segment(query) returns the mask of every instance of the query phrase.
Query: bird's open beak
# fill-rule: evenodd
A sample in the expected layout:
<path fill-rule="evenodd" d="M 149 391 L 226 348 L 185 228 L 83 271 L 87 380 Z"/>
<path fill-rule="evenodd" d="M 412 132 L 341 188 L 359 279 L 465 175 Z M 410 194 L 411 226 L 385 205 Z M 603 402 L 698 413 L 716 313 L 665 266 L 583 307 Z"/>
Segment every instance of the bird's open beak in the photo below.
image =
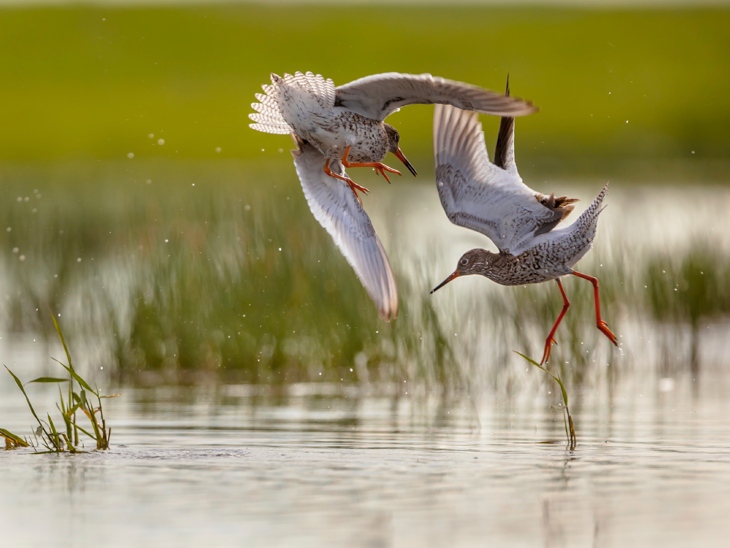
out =
<path fill-rule="evenodd" d="M 417 172 L 410 162 L 407 159 L 399 147 L 394 153 L 399 160 L 406 166 L 411 173 L 415 176 L 417 175 Z"/>
<path fill-rule="evenodd" d="M 432 294 L 439 289 L 451 281 L 460 276 L 460 271 L 456 271 L 453 273 L 442 282 L 429 293 Z"/>

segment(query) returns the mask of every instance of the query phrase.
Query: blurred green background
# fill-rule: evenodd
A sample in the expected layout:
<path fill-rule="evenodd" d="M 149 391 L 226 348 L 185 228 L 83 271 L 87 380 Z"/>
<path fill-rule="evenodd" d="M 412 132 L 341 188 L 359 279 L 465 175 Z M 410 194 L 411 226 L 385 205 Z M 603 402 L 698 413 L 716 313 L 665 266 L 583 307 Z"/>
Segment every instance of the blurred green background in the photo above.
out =
<path fill-rule="evenodd" d="M 533 100 L 542 110 L 537 116 L 519 121 L 519 154 L 530 159 L 521 169 L 552 173 L 601 170 L 608 175 L 671 176 L 685 166 L 692 173 L 726 179 L 730 133 L 730 10 L 717 8 L 613 9 L 538 7 L 440 7 L 308 5 L 239 5 L 171 7 L 71 7 L 5 8 L 0 11 L 0 75 L 0 161 L 13 162 L 125 159 L 130 152 L 137 158 L 263 159 L 291 146 L 288 139 L 258 134 L 247 128 L 252 97 L 272 72 L 317 71 L 341 84 L 365 75 L 384 71 L 426 72 L 501 90 L 507 74 L 511 75 L 513 94 Z M 404 151 L 420 164 L 431 162 L 431 110 L 413 106 L 388 120 L 401 129 Z"/>
<path fill-rule="evenodd" d="M 517 386 L 514 349 L 537 356 L 561 305 L 554 284 L 506 289 L 481 279 L 464 281 L 431 298 L 427 291 L 448 274 L 467 246 L 490 246 L 485 238 L 448 224 L 433 187 L 432 107 L 412 106 L 388 118 L 401 132 L 403 150 L 419 171 L 419 178 L 396 178 L 391 186 L 362 169 L 356 180 L 374 190 L 364 203 L 390 256 L 400 292 L 400 315 L 393 323 L 382 322 L 350 267 L 310 214 L 288 154 L 293 142 L 286 136 L 261 134 L 248 128 L 250 106 L 271 72 L 317 71 L 341 84 L 378 71 L 426 72 L 502 91 L 508 73 L 513 94 L 533 100 L 542 111 L 517 122 L 517 161 L 524 180 L 539 191 L 580 196 L 585 206 L 608 179 L 611 185 L 594 250 L 580 265 L 586 272 L 600 276 L 604 316 L 625 345 L 632 365 L 653 364 L 661 353 L 663 370 L 706 362 L 709 327 L 726 324 L 730 309 L 726 183 L 730 180 L 730 8 L 587 9 L 558 7 L 276 6 L 235 4 L 162 7 L 7 7 L 0 10 L 0 187 L 0 299 L 0 347 L 5 364 L 32 347 L 46 361 L 56 337 L 47 313 L 57 313 L 78 362 L 113 374 L 120 383 L 195 382 L 201 373 L 260 384 L 304 381 L 409 383 L 440 387 L 468 385 Z M 587 367 L 610 362 L 617 355 L 593 326 L 591 288 L 579 281 L 565 284 L 573 305 L 558 334 L 561 345 L 553 351 L 568 385 L 619 370 Z M 483 116 L 488 144 L 492 149 L 498 121 Z M 662 351 L 644 341 L 661 341 Z"/>

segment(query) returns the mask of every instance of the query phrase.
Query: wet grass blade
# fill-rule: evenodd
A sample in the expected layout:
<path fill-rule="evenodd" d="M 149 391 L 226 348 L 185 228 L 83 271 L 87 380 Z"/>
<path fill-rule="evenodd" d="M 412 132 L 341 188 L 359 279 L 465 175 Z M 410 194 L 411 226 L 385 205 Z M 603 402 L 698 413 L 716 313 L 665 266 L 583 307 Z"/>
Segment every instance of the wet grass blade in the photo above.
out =
<path fill-rule="evenodd" d="M 0 434 L 5 440 L 5 449 L 14 449 L 18 447 L 28 447 L 30 444 L 26 441 L 18 436 L 5 429 L 0 428 Z"/>
<path fill-rule="evenodd" d="M 41 428 L 45 433 L 45 429 L 41 421 L 36 413 L 20 379 L 5 365 L 6 370 L 8 371 L 15 381 L 17 385 L 23 394 L 33 415 Z"/>
<path fill-rule="evenodd" d="M 29 381 L 25 384 L 38 383 L 56 383 L 69 382 L 69 379 L 65 378 L 45 377 L 41 377 L 36 379 Z"/>
<path fill-rule="evenodd" d="M 67 370 L 72 377 L 77 382 L 84 388 L 93 394 L 98 396 L 97 391 L 92 388 L 73 368 L 72 366 L 68 366 L 62 362 L 54 358 L 51 358 L 58 363 Z"/>
<path fill-rule="evenodd" d="M 568 442 L 568 446 L 570 450 L 576 449 L 577 441 L 573 420 L 569 410 L 568 401 L 569 403 L 568 394 L 561 379 L 531 358 L 517 351 L 513 351 L 517 354 L 527 361 L 527 362 L 541 370 L 555 380 L 560 388 L 565 408 L 564 425 Z"/>
<path fill-rule="evenodd" d="M 64 435 L 59 434 L 51 417 L 50 414 L 47 414 L 48 421 L 51 431 L 49 437 L 55 451 L 59 452 L 63 452 L 63 445 Z M 69 441 L 66 437 L 66 444 L 69 450 L 72 451 L 73 447 L 69 442 Z"/>
<path fill-rule="evenodd" d="M 72 361 L 71 356 L 59 325 L 54 315 L 51 312 L 51 316 L 56 332 L 58 335 L 64 349 L 67 359 L 70 368 L 73 369 Z"/>

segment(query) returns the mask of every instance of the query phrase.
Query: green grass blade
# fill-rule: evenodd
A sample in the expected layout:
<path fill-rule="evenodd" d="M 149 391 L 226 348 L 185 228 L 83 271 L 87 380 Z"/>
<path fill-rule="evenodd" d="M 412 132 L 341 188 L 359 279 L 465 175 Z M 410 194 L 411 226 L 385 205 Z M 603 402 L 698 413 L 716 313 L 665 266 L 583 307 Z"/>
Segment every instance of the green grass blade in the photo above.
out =
<path fill-rule="evenodd" d="M 70 368 L 73 370 L 72 360 L 67 346 L 63 335 L 59 325 L 53 313 L 51 313 L 51 317 L 56 331 L 58 335 L 64 349 L 67 359 Z"/>
<path fill-rule="evenodd" d="M 70 418 L 71 413 L 68 411 L 66 403 L 63 398 L 63 394 L 59 385 L 59 402 L 57 405 L 57 407 L 60 411 L 66 427 L 66 436 L 70 438 L 72 429 Z"/>
<path fill-rule="evenodd" d="M 523 354 L 518 351 L 513 351 L 531 364 L 541 369 L 544 369 L 541 365 L 531 358 Z"/>
<path fill-rule="evenodd" d="M 56 383 L 69 382 L 70 379 L 63 378 L 47 377 L 41 377 L 36 379 L 29 381 L 25 384 L 38 383 Z"/>
<path fill-rule="evenodd" d="M 568 407 L 568 395 L 566 390 L 560 378 L 551 372 L 531 358 L 517 351 L 513 351 L 534 366 L 538 368 L 547 374 L 555 380 L 560 387 L 565 406 Z"/>
<path fill-rule="evenodd" d="M 63 451 L 63 446 L 61 442 L 61 435 L 59 435 L 51 417 L 49 413 L 47 416 L 51 430 L 51 440 L 56 450 L 60 452 Z"/>
<path fill-rule="evenodd" d="M 77 424 L 78 423 L 73 422 L 74 427 L 86 435 L 90 438 L 98 442 L 98 438 L 96 436 Z"/>
<path fill-rule="evenodd" d="M 513 351 L 517 354 L 527 361 L 527 362 L 541 370 L 553 378 L 560 387 L 565 409 L 564 410 L 564 426 L 570 450 L 576 449 L 576 439 L 573 421 L 569 411 L 568 402 L 568 394 L 560 378 L 552 373 L 536 361 L 525 355 L 517 351 Z"/>
<path fill-rule="evenodd" d="M 13 446 L 28 447 L 29 443 L 23 439 L 5 429 L 0 428 L 0 436 L 6 439 L 6 440 L 10 440 L 10 445 Z"/>
<path fill-rule="evenodd" d="M 73 367 L 68 366 L 65 364 L 54 358 L 54 360 L 67 370 L 73 378 L 75 380 L 84 388 L 93 394 L 98 395 L 96 391 L 73 369 Z"/>
<path fill-rule="evenodd" d="M 5 365 L 6 370 L 8 371 L 15 381 L 17 385 L 23 394 L 33 415 L 43 431 L 45 432 L 43 425 L 35 411 L 25 390 L 22 383 L 18 377 Z"/>

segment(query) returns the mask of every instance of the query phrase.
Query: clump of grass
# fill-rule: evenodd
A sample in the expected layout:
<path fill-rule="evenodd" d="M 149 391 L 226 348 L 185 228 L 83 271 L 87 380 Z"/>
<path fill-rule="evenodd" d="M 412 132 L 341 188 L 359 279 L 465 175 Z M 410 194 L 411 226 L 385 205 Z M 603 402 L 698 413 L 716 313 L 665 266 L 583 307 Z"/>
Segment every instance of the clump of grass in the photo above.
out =
<path fill-rule="evenodd" d="M 573 420 L 569 410 L 568 401 L 569 401 L 567 391 L 562 381 L 559 376 L 552 373 L 543 366 L 527 356 L 519 352 L 515 351 L 515 352 L 529 363 L 541 370 L 555 380 L 560 388 L 563 400 L 565 414 L 564 415 L 564 422 L 565 430 L 568 441 L 568 450 L 575 450 L 577 443 Z"/>
<path fill-rule="evenodd" d="M 100 395 L 99 390 L 91 387 L 87 381 L 76 372 L 67 346 L 61 330 L 55 318 L 52 317 L 54 326 L 62 344 L 68 361 L 67 365 L 55 359 L 69 374 L 69 378 L 40 377 L 26 383 L 68 383 L 68 390 L 66 396 L 59 385 L 59 393 L 60 399 L 57 407 L 61 414 L 63 425 L 58 429 L 49 412 L 45 419 L 41 419 L 33 406 L 22 382 L 9 368 L 5 366 L 24 396 L 31 412 L 38 424 L 32 440 L 24 439 L 4 429 L 0 429 L 0 435 L 5 438 L 6 449 L 32 446 L 38 453 L 61 452 L 76 453 L 82 451 L 81 433 L 94 441 L 98 450 L 108 449 L 111 436 L 111 427 L 107 427 L 101 402 L 102 398 L 111 398 L 120 395 Z M 85 428 L 76 420 L 79 412 L 88 419 L 90 425 Z M 89 394 L 96 398 L 96 406 L 90 398 Z"/>
<path fill-rule="evenodd" d="M 689 328 L 690 349 L 688 359 L 691 369 L 695 374 L 699 371 L 700 361 L 700 327 L 714 319 L 725 317 L 730 313 L 730 287 L 727 282 L 730 271 L 730 262 L 725 255 L 703 240 L 695 240 L 690 243 L 688 253 L 658 255 L 650 259 L 645 267 L 644 278 L 647 289 L 648 308 L 654 319 L 661 323 L 672 325 L 680 331 L 684 328 Z M 677 355 L 676 343 L 682 338 L 673 333 L 668 355 Z"/>

